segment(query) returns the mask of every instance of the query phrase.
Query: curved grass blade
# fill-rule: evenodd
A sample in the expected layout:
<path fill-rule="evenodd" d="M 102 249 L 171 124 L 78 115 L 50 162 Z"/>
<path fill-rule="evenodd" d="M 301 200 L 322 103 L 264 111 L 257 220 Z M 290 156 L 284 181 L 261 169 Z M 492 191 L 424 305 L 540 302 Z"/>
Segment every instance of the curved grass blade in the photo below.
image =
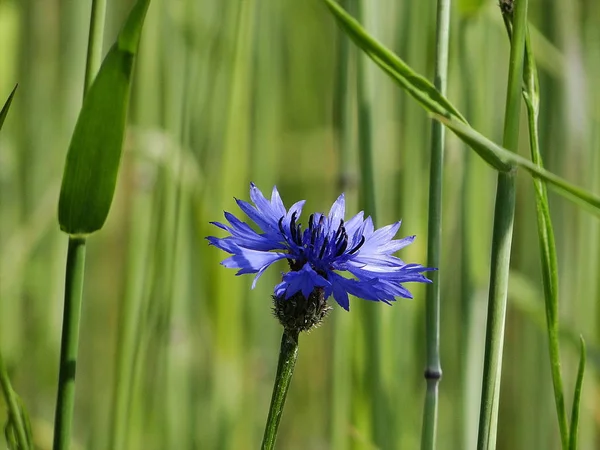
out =
<path fill-rule="evenodd" d="M 29 418 L 22 401 L 12 387 L 4 361 L 0 353 L 0 387 L 8 409 L 8 420 L 4 428 L 5 438 L 11 449 L 18 450 L 28 450 L 33 448 Z"/>
<path fill-rule="evenodd" d="M 18 85 L 15 85 L 8 98 L 0 111 L 0 129 L 2 129 L 3 124 L 10 108 L 14 95 L 17 89 Z"/>
<path fill-rule="evenodd" d="M 558 266 L 554 234 L 549 207 L 546 185 L 539 179 L 533 178 L 535 194 L 537 221 L 546 316 L 550 364 L 562 449 L 568 450 L 569 434 L 563 388 L 559 342 L 558 297 Z M 528 28 L 525 39 L 525 63 L 523 77 L 523 96 L 526 106 L 528 118 L 530 149 L 532 161 L 539 167 L 543 167 L 542 157 L 539 146 L 539 130 L 538 121 L 540 100 L 538 74 Z M 507 29 L 511 37 L 511 29 L 507 21 Z"/>
<path fill-rule="evenodd" d="M 509 151 L 485 137 L 475 130 L 467 125 L 453 118 L 448 118 L 437 115 L 433 116 L 451 129 L 464 141 L 477 151 L 474 147 L 483 148 L 494 155 L 507 167 L 513 170 L 517 167 L 523 168 L 532 176 L 546 182 L 561 195 L 579 205 L 584 207 L 596 215 L 600 216 L 600 198 L 586 190 L 578 187 L 549 171 L 537 165 L 531 161 L 515 153 Z M 496 165 L 491 164 L 495 169 L 499 170 Z"/>
<path fill-rule="evenodd" d="M 134 59 L 139 43 L 142 26 L 150 0 L 139 0 L 135 5 L 118 37 L 117 41 L 109 51 L 94 81 L 84 99 L 67 155 L 59 202 L 59 223 L 62 230 L 71 235 L 85 235 L 101 229 L 107 217 L 113 198 L 122 150 L 122 145 L 125 129 Z"/>
<path fill-rule="evenodd" d="M 585 342 L 582 336 L 580 336 L 580 359 L 574 395 L 571 420 L 570 430 L 569 434 L 570 438 L 569 443 L 569 450 L 577 450 L 578 446 L 578 429 L 580 406 L 581 394 L 586 362 L 586 349 Z"/>
<path fill-rule="evenodd" d="M 329 8 L 344 30 L 355 43 L 360 48 L 393 79 L 438 120 L 445 124 L 489 164 L 498 171 L 505 172 L 514 170 L 516 166 L 522 167 L 535 177 L 543 180 L 552 185 L 558 193 L 582 206 L 590 207 L 594 214 L 600 215 L 600 198 L 589 192 L 573 185 L 551 172 L 539 167 L 530 161 L 499 146 L 468 125 L 461 113 L 425 78 L 414 71 L 396 55 L 367 33 L 354 18 L 345 11 L 334 0 L 323 0 Z"/>

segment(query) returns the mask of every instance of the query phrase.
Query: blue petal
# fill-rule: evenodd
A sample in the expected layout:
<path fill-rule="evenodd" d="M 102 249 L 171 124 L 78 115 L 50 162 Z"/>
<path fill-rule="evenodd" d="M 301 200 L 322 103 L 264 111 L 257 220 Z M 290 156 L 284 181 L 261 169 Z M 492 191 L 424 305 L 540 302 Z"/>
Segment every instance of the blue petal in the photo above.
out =
<path fill-rule="evenodd" d="M 288 298 L 300 291 L 305 298 L 309 297 L 316 287 L 325 287 L 330 284 L 326 279 L 313 270 L 310 264 L 306 263 L 300 271 L 292 271 L 284 274 L 283 279 L 275 293 L 278 295 L 282 292 L 282 289 L 285 285 L 285 298 Z"/>
<path fill-rule="evenodd" d="M 345 197 L 343 192 L 333 204 L 331 208 L 328 216 L 330 220 L 331 227 L 337 227 L 340 221 L 344 219 L 345 211 Z"/>
<path fill-rule="evenodd" d="M 225 267 L 232 268 L 236 268 L 240 269 L 237 274 L 239 275 L 247 273 L 255 273 L 274 262 L 287 257 L 287 254 L 283 253 L 266 252 L 247 249 L 238 247 L 237 252 L 232 256 L 224 260 L 222 263 Z"/>
<path fill-rule="evenodd" d="M 250 197 L 257 209 L 262 215 L 263 217 L 271 226 L 276 227 L 280 218 L 284 216 L 278 214 L 276 209 L 272 207 L 271 202 L 266 199 L 262 193 L 256 186 L 253 182 L 252 184 L 251 182 Z"/>
<path fill-rule="evenodd" d="M 286 215 L 286 210 L 282 200 L 276 186 L 274 186 L 272 190 L 271 201 L 271 205 L 274 211 L 282 217 Z"/>

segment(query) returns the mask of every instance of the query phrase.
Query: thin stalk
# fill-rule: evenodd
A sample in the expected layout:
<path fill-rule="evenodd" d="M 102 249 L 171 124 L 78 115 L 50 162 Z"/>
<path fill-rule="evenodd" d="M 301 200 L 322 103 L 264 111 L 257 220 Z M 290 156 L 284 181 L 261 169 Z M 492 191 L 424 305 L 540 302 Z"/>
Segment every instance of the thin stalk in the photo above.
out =
<path fill-rule="evenodd" d="M 12 388 L 6 367 L 1 352 L 0 355 L 0 387 L 2 390 L 8 410 L 9 419 L 12 427 L 15 431 L 19 450 L 25 450 L 30 448 L 29 442 L 22 417 L 18 399 L 16 394 Z"/>
<path fill-rule="evenodd" d="M 87 56 L 84 83 L 84 96 L 92 83 L 100 67 L 101 63 L 103 36 L 106 7 L 106 0 L 92 0 L 92 4 L 90 20 L 90 28 L 88 40 Z"/>
<path fill-rule="evenodd" d="M 423 418 L 421 442 L 421 450 L 432 450 L 436 448 L 436 441 L 438 406 L 438 389 L 442 374 L 439 349 L 440 345 L 440 295 L 439 272 L 435 271 L 431 273 L 432 284 L 427 288 L 425 316 L 426 324 L 426 340 L 427 366 L 424 374 L 427 385 Z M 429 191 L 428 231 L 428 256 L 427 263 L 429 267 L 440 267 L 442 219 L 442 180 L 445 132 L 442 124 L 433 119 L 431 135 L 431 153 Z M 442 95 L 446 94 L 450 21 L 451 0 L 437 0 L 436 55 L 434 86 L 440 91 Z"/>
<path fill-rule="evenodd" d="M 65 450 L 69 448 L 75 395 L 75 381 L 78 345 L 79 325 L 80 321 L 86 249 L 86 237 L 69 236 L 68 249 L 66 267 L 64 307 L 61 343 L 59 381 L 55 417 L 53 450 Z"/>
<path fill-rule="evenodd" d="M 567 450 L 569 439 L 569 431 L 564 397 L 559 344 L 558 295 L 558 266 L 554 233 L 549 209 L 549 205 L 545 183 L 534 177 L 533 181 L 535 190 L 538 231 L 543 282 L 550 362 L 556 408 L 561 438 L 562 449 Z M 523 96 L 525 101 L 528 117 L 529 137 L 532 161 L 540 167 L 544 167 L 539 146 L 539 128 L 538 124 L 539 108 L 539 84 L 528 28 L 526 32 L 525 51 L 524 84 Z"/>
<path fill-rule="evenodd" d="M 492 245 L 490 284 L 488 307 L 482 391 L 480 412 L 477 450 L 495 450 L 496 441 L 504 333 L 506 313 L 508 282 L 515 203 L 515 173 L 511 171 L 498 174 Z M 515 3 L 513 26 L 513 37 L 511 45 L 503 140 L 503 146 L 515 152 L 518 146 L 521 93 L 528 1 L 520 0 Z"/>
<path fill-rule="evenodd" d="M 286 398 L 289 387 L 292 377 L 298 353 L 298 332 L 284 330 L 282 337 L 278 366 L 267 420 L 261 450 L 273 450 L 275 443 L 278 429 Z"/>
<path fill-rule="evenodd" d="M 574 393 L 571 418 L 569 441 L 568 450 L 578 450 L 578 436 L 579 422 L 580 404 L 583 381 L 586 363 L 586 349 L 585 342 L 582 336 L 580 336 L 580 359 Z"/>
<path fill-rule="evenodd" d="M 79 328 L 85 264 L 86 244 L 86 238 L 81 236 L 69 236 L 66 268 L 63 319 L 58 390 L 55 414 L 53 450 L 65 450 L 70 447 L 71 431 L 75 393 L 75 382 L 77 355 L 79 340 Z M 100 67 L 104 24 L 106 4 L 106 0 L 92 0 L 90 27 L 84 84 L 84 97 Z"/>
<path fill-rule="evenodd" d="M 332 372 L 330 388 L 331 396 L 330 448 L 348 448 L 349 433 L 347 429 L 350 421 L 351 388 L 350 351 L 350 334 L 351 317 L 338 313 L 334 317 L 333 331 Z M 338 183 L 341 192 L 345 193 L 348 201 L 350 190 L 354 187 L 351 181 L 353 163 L 351 157 L 353 133 L 352 120 L 352 100 L 353 92 L 350 88 L 350 43 L 346 36 L 340 31 L 337 44 L 337 59 L 333 125 L 336 133 L 336 141 L 339 158 L 338 175 Z M 354 11 L 353 0 L 347 0 L 343 5 L 350 11 Z"/>
<path fill-rule="evenodd" d="M 359 200 L 362 207 L 366 214 L 371 216 L 376 224 L 376 202 L 373 157 L 373 97 L 372 68 L 367 56 L 361 54 L 357 57 L 356 66 L 358 125 L 359 165 L 360 169 Z M 380 309 L 371 307 L 374 305 L 365 305 L 360 317 L 363 321 L 366 357 L 366 365 L 369 369 L 368 374 L 364 371 L 360 376 L 360 384 L 367 402 L 366 417 L 370 426 L 370 437 L 375 444 L 381 445 L 384 432 L 386 419 L 382 402 L 381 349 L 379 343 L 378 334 L 380 327 Z M 373 3 L 363 0 L 356 0 L 356 11 L 357 19 L 363 23 L 369 23 L 370 19 L 366 16 L 372 14 Z"/>

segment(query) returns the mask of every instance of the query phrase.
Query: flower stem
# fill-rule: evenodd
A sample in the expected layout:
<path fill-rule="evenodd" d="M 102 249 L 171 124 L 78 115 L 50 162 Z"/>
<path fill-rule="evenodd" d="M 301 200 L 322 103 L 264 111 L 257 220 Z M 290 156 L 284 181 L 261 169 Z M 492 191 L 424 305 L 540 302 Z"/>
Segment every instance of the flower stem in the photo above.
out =
<path fill-rule="evenodd" d="M 261 448 L 263 450 L 270 450 L 274 448 L 278 429 L 285 401 L 297 358 L 298 350 L 298 332 L 288 330 L 284 330 L 282 337 L 278 366 L 272 395 L 270 407 Z"/>
<path fill-rule="evenodd" d="M 79 330 L 86 250 L 86 239 L 83 237 L 69 236 L 68 250 L 66 268 L 64 307 L 61 343 L 60 367 L 54 429 L 54 437 L 53 450 L 64 450 L 69 449 L 75 392 L 75 381 Z"/>
<path fill-rule="evenodd" d="M 436 438 L 438 407 L 438 387 L 442 374 L 439 350 L 440 342 L 440 295 L 439 272 L 431 273 L 432 284 L 427 288 L 426 305 L 426 338 L 427 366 L 424 374 L 427 385 L 424 410 L 421 441 L 421 450 L 433 450 L 436 446 Z M 444 126 L 433 119 L 431 135 L 431 155 L 429 189 L 428 236 L 428 267 L 440 267 L 442 204 L 442 181 L 444 142 Z M 442 95 L 446 94 L 451 0 L 437 0 L 436 63 L 434 84 Z"/>
<path fill-rule="evenodd" d="M 4 361 L 1 352 L 0 355 L 0 387 L 3 392 L 8 411 L 8 413 L 11 424 L 15 431 L 19 450 L 25 450 L 30 448 L 29 443 L 22 418 L 21 412 L 16 395 L 12 387 Z"/>
<path fill-rule="evenodd" d="M 489 293 L 482 392 L 477 450 L 495 450 L 497 428 L 501 373 L 509 271 L 515 203 L 515 174 L 511 171 L 498 174 L 492 245 L 490 285 Z M 503 141 L 503 146 L 515 152 L 518 146 L 521 94 L 525 36 L 528 0 L 519 0 L 515 5 L 513 24 L 514 33 L 511 45 Z"/>

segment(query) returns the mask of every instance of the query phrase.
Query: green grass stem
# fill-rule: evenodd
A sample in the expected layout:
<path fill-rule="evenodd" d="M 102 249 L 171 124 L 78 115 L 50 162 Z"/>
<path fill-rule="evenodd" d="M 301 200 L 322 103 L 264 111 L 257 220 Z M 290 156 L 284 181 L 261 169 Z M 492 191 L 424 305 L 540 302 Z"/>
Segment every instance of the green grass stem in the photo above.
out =
<path fill-rule="evenodd" d="M 569 450 L 577 450 L 578 446 L 578 436 L 581 394 L 586 363 L 586 347 L 585 342 L 582 336 L 580 336 L 580 358 L 575 388 L 572 408 L 570 429 L 569 436 Z"/>
<path fill-rule="evenodd" d="M 509 271 L 515 204 L 515 175 L 511 172 L 498 174 L 492 245 L 490 285 L 489 294 L 482 390 L 477 450 L 495 450 L 496 444 L 499 400 L 507 300 Z M 527 0 L 521 0 L 515 4 L 513 35 L 511 45 L 503 140 L 503 146 L 515 152 L 518 147 L 522 81 L 528 2 Z"/>
<path fill-rule="evenodd" d="M 541 180 L 533 178 L 535 192 L 537 221 L 545 305 L 550 362 L 556 409 L 561 439 L 562 449 L 567 450 L 569 439 L 569 432 L 564 397 L 559 344 L 558 275 L 558 266 L 554 233 L 550 212 L 546 186 Z M 528 29 L 525 44 L 525 63 L 523 76 L 524 82 L 523 96 L 525 101 L 528 116 L 529 138 L 532 161 L 540 167 L 544 167 L 539 145 L 539 128 L 538 124 L 539 110 L 539 80 Z"/>
<path fill-rule="evenodd" d="M 102 59 L 102 53 L 104 29 L 106 10 L 106 0 L 92 0 L 87 52 L 87 54 L 84 84 L 84 96 L 91 85 L 100 67 Z"/>
<path fill-rule="evenodd" d="M 66 269 L 63 318 L 61 342 L 59 380 L 55 416 L 53 450 L 67 450 L 70 446 L 71 432 L 75 395 L 75 381 L 78 349 L 79 343 L 79 328 L 83 287 L 86 250 L 86 237 L 69 236 Z"/>
<path fill-rule="evenodd" d="M 6 366 L 1 351 L 0 354 L 0 387 L 2 390 L 8 410 L 9 420 L 9 425 L 14 431 L 18 446 L 18 450 L 27 450 L 31 448 L 30 446 L 25 427 L 18 398 L 12 387 Z"/>
<path fill-rule="evenodd" d="M 438 391 L 442 373 L 440 358 L 440 281 L 439 272 L 435 271 L 430 274 L 432 284 L 427 286 L 425 311 L 426 331 L 426 348 L 427 366 L 424 374 L 427 386 L 423 416 L 421 443 L 421 450 L 434 450 L 436 445 L 438 406 Z M 429 190 L 428 232 L 427 263 L 428 267 L 440 267 L 441 263 L 442 201 L 442 181 L 445 133 L 443 125 L 434 120 L 432 124 L 431 137 L 431 152 Z M 434 85 L 442 95 L 446 94 L 448 63 L 448 56 L 450 25 L 451 0 L 437 0 L 436 48 L 436 59 L 434 79 Z"/>
<path fill-rule="evenodd" d="M 356 62 L 356 70 L 358 121 L 358 142 L 360 181 L 359 186 L 359 202 L 366 215 L 370 215 L 377 224 L 374 170 L 373 141 L 373 71 L 368 58 L 364 55 L 358 55 Z M 370 430 L 372 441 L 378 444 L 382 443 L 385 420 L 383 413 L 382 402 L 381 351 L 378 335 L 380 324 L 380 309 L 368 304 L 361 306 L 360 316 L 363 323 L 366 357 L 366 365 L 370 370 L 361 372 L 360 379 L 361 390 L 365 393 L 368 407 L 367 413 L 369 418 Z M 373 3 L 365 0 L 356 0 L 357 17 L 361 20 L 366 21 L 369 14 L 373 14 Z"/>
<path fill-rule="evenodd" d="M 69 236 L 66 267 L 63 317 L 58 388 L 55 415 L 53 446 L 53 450 L 67 450 L 70 446 L 72 421 L 75 397 L 75 382 L 78 346 L 79 346 L 79 327 L 85 266 L 86 244 L 86 237 Z M 99 69 L 101 62 L 106 0 L 92 0 L 92 5 L 84 84 L 84 97 L 91 85 Z"/>
<path fill-rule="evenodd" d="M 349 439 L 348 426 L 350 419 L 351 389 L 351 372 L 350 368 L 351 356 L 350 346 L 351 336 L 351 317 L 343 314 L 335 314 L 333 318 L 333 359 L 331 381 L 331 403 L 330 444 L 331 448 L 347 448 Z M 354 91 L 350 87 L 350 75 L 351 61 L 349 40 L 340 32 L 338 36 L 333 119 L 333 124 L 336 135 L 336 143 L 339 161 L 338 168 L 338 184 L 340 191 L 345 193 L 347 204 L 350 191 L 353 187 L 351 180 L 353 163 L 351 159 L 353 135 L 352 118 L 352 100 Z M 354 0 L 347 0 L 345 7 L 350 8 Z"/>
<path fill-rule="evenodd" d="M 298 354 L 298 333 L 284 330 L 282 337 L 277 371 L 272 395 L 270 407 L 261 448 L 263 450 L 271 450 L 274 448 L 278 429 L 282 414 L 287 394 L 293 374 Z"/>

